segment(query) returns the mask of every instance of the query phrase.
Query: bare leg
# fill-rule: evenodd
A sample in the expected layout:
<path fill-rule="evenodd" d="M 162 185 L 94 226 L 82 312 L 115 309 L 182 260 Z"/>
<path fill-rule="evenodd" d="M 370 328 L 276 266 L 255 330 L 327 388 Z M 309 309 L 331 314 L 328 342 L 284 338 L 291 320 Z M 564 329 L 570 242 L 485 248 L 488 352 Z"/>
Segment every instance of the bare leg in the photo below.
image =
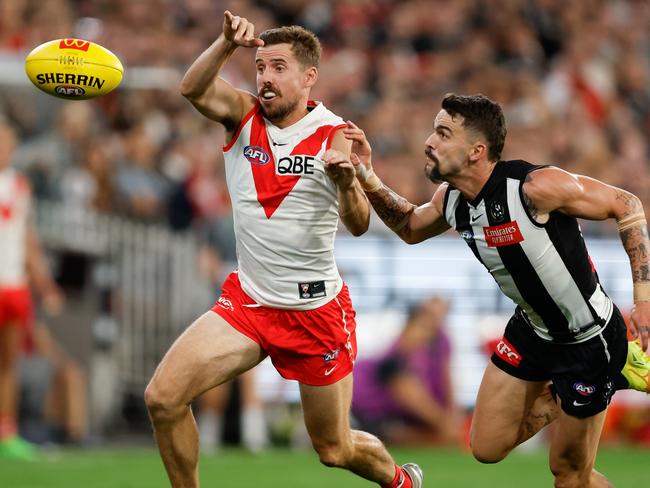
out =
<path fill-rule="evenodd" d="M 263 354 L 258 344 L 234 329 L 214 312 L 208 312 L 193 323 L 175 342 L 162 360 L 145 392 L 145 399 L 153 425 L 158 447 L 173 488 L 198 488 L 198 434 L 196 424 L 189 405 L 199 395 L 209 389 L 220 384 L 253 367 L 263 359 Z"/>
<path fill-rule="evenodd" d="M 72 361 L 68 360 L 58 365 L 53 381 L 46 398 L 45 414 L 46 418 L 64 427 L 67 439 L 73 442 L 78 442 L 82 441 L 87 432 L 87 403 L 86 378 L 80 367 Z"/>
<path fill-rule="evenodd" d="M 306 426 L 314 448 L 318 454 L 322 463 L 327 466 L 347 469 L 364 478 L 382 484 L 390 483 L 395 478 L 395 462 L 379 439 L 365 432 L 350 430 L 349 415 L 352 393 L 352 374 L 332 385 L 318 387 L 301 384 L 300 388 Z"/>
<path fill-rule="evenodd" d="M 534 402 L 523 423 L 517 443 L 517 445 L 524 442 L 532 437 L 538 432 L 551 423 L 556 420 L 560 412 L 560 407 L 552 395 L 548 383 Z"/>
<path fill-rule="evenodd" d="M 587 418 L 577 418 L 568 415 L 564 412 L 560 412 L 558 419 L 558 427 L 555 431 L 552 440 L 550 450 L 550 467 L 555 477 L 555 488 L 608 488 L 613 486 L 604 476 L 593 469 L 599 440 L 606 415 L 606 410 L 594 416 Z"/>
<path fill-rule="evenodd" d="M 212 452 L 221 447 L 221 441 L 223 430 L 223 418 L 230 396 L 232 385 L 232 380 L 208 390 L 199 397 L 198 402 L 200 409 L 200 415 L 198 419 L 198 425 L 200 440 L 200 447 L 203 452 Z"/>
<path fill-rule="evenodd" d="M 493 363 L 489 363 L 485 371 L 478 394 L 472 425 L 471 440 L 472 452 L 476 459 L 484 463 L 495 463 L 501 461 L 515 447 L 529 438 L 554 419 L 557 414 L 545 382 L 530 382 L 521 380 L 509 375 L 496 367 Z"/>
<path fill-rule="evenodd" d="M 22 335 L 22 329 L 17 326 L 10 325 L 0 328 L 0 441 L 3 437 L 7 437 L 15 434 L 17 405 L 18 401 L 17 386 L 17 366 L 20 350 L 20 342 Z"/>
<path fill-rule="evenodd" d="M 242 373 L 240 384 L 241 388 L 242 438 L 244 446 L 248 449 L 254 452 L 260 452 L 268 443 L 267 425 L 265 419 L 262 401 L 257 392 L 255 380 L 255 369 Z"/>

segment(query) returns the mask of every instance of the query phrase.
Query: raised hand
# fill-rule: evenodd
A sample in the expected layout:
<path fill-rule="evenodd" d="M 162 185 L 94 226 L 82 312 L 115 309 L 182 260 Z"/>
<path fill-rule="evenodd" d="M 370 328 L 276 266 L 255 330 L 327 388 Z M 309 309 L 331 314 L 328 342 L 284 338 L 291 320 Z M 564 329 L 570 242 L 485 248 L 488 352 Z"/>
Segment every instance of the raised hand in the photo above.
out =
<path fill-rule="evenodd" d="M 639 301 L 633 307 L 630 315 L 629 328 L 634 338 L 639 340 L 643 350 L 647 352 L 650 341 L 650 301 Z"/>
<path fill-rule="evenodd" d="M 346 139 L 353 141 L 350 160 L 356 171 L 356 175 L 358 179 L 365 191 L 375 191 L 383 186 L 374 172 L 371 159 L 372 150 L 363 130 L 350 121 L 347 121 L 347 126 L 342 131 Z"/>
<path fill-rule="evenodd" d="M 263 46 L 265 42 L 255 36 L 255 29 L 254 24 L 250 22 L 245 18 L 233 15 L 230 11 L 226 10 L 224 13 L 223 32 L 224 37 L 229 41 L 239 46 L 254 48 Z"/>
<path fill-rule="evenodd" d="M 322 157 L 323 163 L 324 161 L 325 172 L 335 183 L 340 189 L 347 189 L 353 186 L 355 178 L 355 167 L 347 156 L 343 152 L 333 149 L 328 149 Z"/>

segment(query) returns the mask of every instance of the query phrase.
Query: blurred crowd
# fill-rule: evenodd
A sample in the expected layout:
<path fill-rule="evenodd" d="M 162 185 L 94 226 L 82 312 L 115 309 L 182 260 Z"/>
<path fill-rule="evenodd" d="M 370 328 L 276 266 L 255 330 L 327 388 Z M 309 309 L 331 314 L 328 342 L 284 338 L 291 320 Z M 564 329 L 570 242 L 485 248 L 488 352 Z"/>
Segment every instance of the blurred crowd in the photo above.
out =
<path fill-rule="evenodd" d="M 137 0 L 0 0 L 0 58 L 22 58 L 30 49 L 49 39 L 73 36 L 90 39 L 114 51 L 122 60 L 128 73 L 138 67 L 164 68 L 178 75 L 168 87 L 120 89 L 94 102 L 56 103 L 48 119 L 34 97 L 0 95 L 0 117 L 16 128 L 22 140 L 15 163 L 29 175 L 38 197 L 58 199 L 75 206 L 122 214 L 141 221 L 163 222 L 177 229 L 195 228 L 231 257 L 230 212 L 222 165 L 223 129 L 198 115 L 179 94 L 177 82 L 189 65 L 220 34 L 224 8 L 254 21 L 257 31 L 283 24 L 301 23 L 319 35 L 324 47 L 319 80 L 312 97 L 324 101 L 331 110 L 365 128 L 373 145 L 376 171 L 390 187 L 418 204 L 429 200 L 434 188 L 423 176 L 423 146 L 444 93 L 483 93 L 503 104 L 509 132 L 503 157 L 556 165 L 626 188 L 650 203 L 650 184 L 648 158 L 650 131 L 650 3 L 642 0 L 371 0 Z M 255 92 L 253 50 L 239 49 L 222 73 L 233 85 Z M 616 228 L 591 223 L 584 230 L 591 233 L 614 233 Z"/>

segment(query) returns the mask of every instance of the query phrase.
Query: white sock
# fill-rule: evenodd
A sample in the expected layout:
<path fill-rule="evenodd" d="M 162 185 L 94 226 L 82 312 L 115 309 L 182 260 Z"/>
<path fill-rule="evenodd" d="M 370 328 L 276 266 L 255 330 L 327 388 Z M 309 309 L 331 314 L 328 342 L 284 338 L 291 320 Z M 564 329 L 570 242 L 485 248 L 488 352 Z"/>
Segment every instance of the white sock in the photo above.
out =
<path fill-rule="evenodd" d="M 242 413 L 242 437 L 243 445 L 252 452 L 259 452 L 267 446 L 268 440 L 267 426 L 263 410 L 259 407 L 250 407 L 244 409 Z"/>
<path fill-rule="evenodd" d="M 202 411 L 197 421 L 201 450 L 205 452 L 211 452 L 220 448 L 222 443 L 223 423 L 223 417 L 220 415 L 213 412 Z"/>

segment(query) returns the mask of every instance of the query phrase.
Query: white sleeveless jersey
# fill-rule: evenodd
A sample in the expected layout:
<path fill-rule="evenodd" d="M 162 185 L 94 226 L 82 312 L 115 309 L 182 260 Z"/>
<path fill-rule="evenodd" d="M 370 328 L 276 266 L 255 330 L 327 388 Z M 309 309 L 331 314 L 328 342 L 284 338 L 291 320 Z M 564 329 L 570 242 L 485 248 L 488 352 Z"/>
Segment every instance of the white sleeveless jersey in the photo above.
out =
<path fill-rule="evenodd" d="M 259 304 L 274 308 L 307 310 L 317 308 L 335 297 L 342 287 L 342 281 L 334 260 L 334 241 L 338 223 L 338 204 L 336 186 L 325 173 L 321 156 L 330 147 L 332 137 L 337 129 L 345 126 L 343 120 L 328 110 L 323 104 L 309 103 L 310 113 L 291 126 L 281 130 L 263 117 L 259 103 L 246 115 L 230 143 L 224 147 L 225 171 L 232 204 L 237 245 L 238 273 L 243 290 Z"/>
<path fill-rule="evenodd" d="M 25 252 L 26 232 L 30 202 L 30 191 L 26 179 L 12 168 L 0 170 L 0 288 L 22 287 L 26 285 L 27 281 L 25 261 L 26 257 Z"/>

